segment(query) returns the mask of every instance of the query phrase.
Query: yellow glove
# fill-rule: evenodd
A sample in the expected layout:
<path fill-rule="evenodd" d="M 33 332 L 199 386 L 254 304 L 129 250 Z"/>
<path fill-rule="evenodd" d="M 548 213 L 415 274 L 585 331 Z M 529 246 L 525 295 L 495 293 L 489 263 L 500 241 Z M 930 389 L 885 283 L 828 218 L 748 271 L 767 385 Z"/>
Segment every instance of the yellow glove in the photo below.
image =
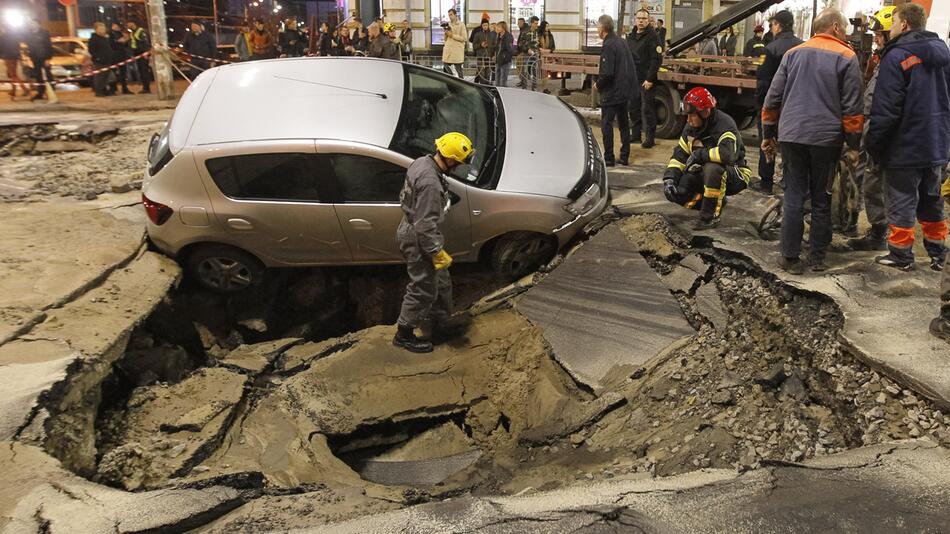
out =
<path fill-rule="evenodd" d="M 940 194 L 945 200 L 950 201 L 950 176 L 943 182 L 941 187 Z"/>
<path fill-rule="evenodd" d="M 446 269 L 451 265 L 453 261 L 451 256 L 443 249 L 432 256 L 432 261 L 436 271 Z"/>

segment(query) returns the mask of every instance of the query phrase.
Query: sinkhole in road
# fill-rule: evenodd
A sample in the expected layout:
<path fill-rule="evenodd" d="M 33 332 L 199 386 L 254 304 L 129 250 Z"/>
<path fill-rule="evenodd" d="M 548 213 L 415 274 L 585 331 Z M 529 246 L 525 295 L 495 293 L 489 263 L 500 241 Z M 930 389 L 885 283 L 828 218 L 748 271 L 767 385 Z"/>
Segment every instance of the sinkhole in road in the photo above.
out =
<path fill-rule="evenodd" d="M 174 294 L 133 334 L 126 352 L 103 377 L 98 389 L 66 411 L 50 414 L 48 430 L 63 422 L 70 431 L 49 431 L 46 448 L 74 471 L 102 483 L 131 490 L 217 483 L 260 492 L 303 491 L 314 486 L 359 487 L 397 502 L 412 503 L 468 491 L 478 494 L 516 493 L 527 488 L 546 489 L 595 478 L 672 475 L 702 468 L 752 469 L 774 461 L 795 462 L 872 443 L 945 432 L 947 419 L 927 401 L 856 361 L 837 341 L 843 317 L 831 300 L 786 285 L 741 256 L 718 250 L 709 242 L 679 234 L 660 216 L 641 214 L 616 222 L 675 296 L 696 334 L 669 347 L 598 398 L 575 382 L 554 359 L 541 331 L 517 312 L 518 288 L 500 288 L 501 298 L 478 299 L 497 286 L 480 270 L 455 273 L 461 308 L 475 301 L 473 326 L 466 337 L 437 347 L 433 355 L 410 355 L 390 344 L 401 288 L 398 270 L 292 272 L 257 296 L 219 297 L 184 287 Z"/>

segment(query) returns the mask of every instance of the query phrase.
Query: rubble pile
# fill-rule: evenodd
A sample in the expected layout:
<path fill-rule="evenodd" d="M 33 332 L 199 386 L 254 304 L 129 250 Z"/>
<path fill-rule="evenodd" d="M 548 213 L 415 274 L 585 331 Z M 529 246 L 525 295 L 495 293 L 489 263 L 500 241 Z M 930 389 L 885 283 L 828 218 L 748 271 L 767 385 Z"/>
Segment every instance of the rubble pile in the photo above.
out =
<path fill-rule="evenodd" d="M 121 127 L 113 123 L 87 123 L 76 126 L 65 126 L 52 123 L 10 127 L 0 130 L 0 157 L 6 158 L 0 176 L 33 185 L 31 191 L 19 195 L 25 197 L 33 194 L 68 196 L 86 200 L 95 199 L 97 195 L 108 192 L 126 192 L 140 186 L 143 174 L 144 160 L 149 140 L 155 129 L 155 125 L 140 125 Z"/>

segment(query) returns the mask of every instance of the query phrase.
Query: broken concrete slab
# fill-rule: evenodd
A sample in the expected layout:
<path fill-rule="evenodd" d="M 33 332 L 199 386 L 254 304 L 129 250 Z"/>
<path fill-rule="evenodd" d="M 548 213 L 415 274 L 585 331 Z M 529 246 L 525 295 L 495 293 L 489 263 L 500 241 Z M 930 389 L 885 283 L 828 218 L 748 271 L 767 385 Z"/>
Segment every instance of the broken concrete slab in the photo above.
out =
<path fill-rule="evenodd" d="M 228 353 L 219 360 L 220 364 L 245 372 L 256 374 L 261 372 L 286 350 L 300 343 L 303 339 L 297 338 L 287 338 L 250 345 L 241 345 Z"/>
<path fill-rule="evenodd" d="M 73 141 L 51 140 L 49 141 L 39 141 L 34 145 L 33 152 L 40 153 L 73 152 L 92 150 L 96 148 L 94 144 L 84 141 Z"/>
<path fill-rule="evenodd" d="M 842 243 L 836 241 L 826 259 L 829 270 L 822 273 L 808 273 L 802 276 L 790 275 L 776 266 L 779 255 L 777 243 L 761 240 L 748 224 L 758 222 L 764 212 L 769 197 L 747 191 L 732 197 L 718 228 L 702 233 L 713 239 L 717 248 L 743 256 L 791 286 L 825 295 L 833 299 L 846 319 L 839 336 L 854 356 L 872 368 L 925 395 L 944 409 L 950 409 L 950 344 L 928 334 L 929 320 L 937 315 L 939 306 L 939 274 L 923 268 L 907 273 L 874 264 L 875 252 L 845 251 Z M 614 191 L 614 202 L 623 206 L 625 213 L 655 213 L 663 215 L 684 236 L 689 236 L 696 214 L 664 200 L 661 187 L 648 184 L 663 173 L 663 165 L 643 166 L 635 189 Z M 919 257 L 926 257 L 926 251 L 918 250 Z M 921 248 L 923 240 L 918 238 L 916 247 Z"/>
<path fill-rule="evenodd" d="M 239 506 L 245 501 L 237 490 L 221 486 L 214 486 L 203 489 L 168 488 L 154 491 L 131 493 L 92 483 L 65 470 L 55 460 L 36 447 L 13 442 L 3 442 L 0 446 L 0 530 L 6 533 L 40 533 L 59 534 L 113 532 L 185 532 Z"/>
<path fill-rule="evenodd" d="M 562 411 L 557 418 L 545 424 L 525 432 L 520 440 L 525 443 L 537 444 L 563 437 L 577 431 L 599 419 L 604 413 L 622 404 L 625 400 L 623 395 L 614 391 L 610 391 L 599 397 L 590 401 L 576 405 L 569 410 Z"/>
<path fill-rule="evenodd" d="M 138 254 L 143 238 L 141 223 L 114 218 L 109 210 L 91 210 L 75 203 L 45 202 L 24 204 L 0 204 L 0 242 L 4 243 L 0 268 L 0 345 L 25 332 L 44 319 L 46 310 L 63 305 L 101 282 L 114 269 L 129 262 Z"/>
<path fill-rule="evenodd" d="M 185 474 L 215 449 L 226 431 L 244 394 L 247 376 L 222 368 L 206 368 L 197 371 L 186 379 L 174 385 L 163 384 L 135 389 L 130 399 L 122 421 L 115 430 L 119 434 L 98 465 L 98 478 L 112 484 L 120 484 L 127 489 L 132 490 L 164 483 L 170 477 Z M 128 476 L 127 463 L 144 457 L 133 478 Z"/>
<path fill-rule="evenodd" d="M 77 447 L 67 446 L 71 450 L 85 450 L 94 456 L 92 420 L 96 411 L 81 410 L 79 406 L 92 401 L 86 394 L 98 389 L 99 380 L 111 371 L 111 366 L 125 350 L 130 331 L 151 313 L 180 275 L 180 270 L 174 262 L 163 256 L 151 253 L 145 253 L 125 267 L 111 273 L 101 284 L 61 307 L 49 310 L 43 322 L 33 327 L 28 335 L 0 346 L 0 365 L 4 365 L 3 381 L 11 380 L 11 390 L 21 394 L 0 398 L 0 438 L 11 439 L 18 429 L 28 423 L 38 402 L 48 392 L 55 392 L 47 399 L 51 412 L 62 414 L 76 425 L 65 422 L 52 430 L 62 433 L 66 443 L 84 436 L 88 446 Z M 79 381 L 70 385 L 71 396 L 61 397 L 68 378 Z M 88 374 L 79 369 L 94 370 Z"/>
<path fill-rule="evenodd" d="M 696 302 L 700 313 L 718 330 L 725 328 L 728 323 L 728 314 L 724 309 L 719 293 L 715 283 L 708 283 L 701 286 L 695 293 Z"/>
<path fill-rule="evenodd" d="M 378 533 L 452 531 L 495 533 L 537 532 L 541 533 L 638 531 L 651 532 L 734 532 L 738 534 L 823 531 L 888 532 L 939 532 L 950 520 L 950 512 L 945 505 L 950 495 L 950 452 L 931 443 L 920 441 L 859 449 L 802 464 L 779 464 L 740 474 L 733 470 L 702 470 L 667 478 L 651 478 L 648 474 L 521 496 L 499 497 L 462 497 L 338 523 L 294 531 L 301 534 L 374 532 Z"/>
<path fill-rule="evenodd" d="M 690 293 L 696 285 L 700 277 L 698 273 L 686 267 L 680 266 L 676 266 L 671 272 L 666 274 L 661 277 L 662 282 L 673 292 L 686 293 Z"/>
<path fill-rule="evenodd" d="M 676 340 L 694 333 L 682 313 L 678 303 L 632 244 L 614 224 L 605 228 L 517 302 L 516 308 L 543 330 L 556 358 L 575 379 L 599 392 L 612 371 L 619 366 L 638 367 Z"/>
<path fill-rule="evenodd" d="M 449 456 L 419 460 L 384 460 L 372 459 L 368 460 L 360 471 L 361 478 L 383 485 L 400 485 L 423 486 L 440 484 L 450 477 L 475 463 L 481 456 L 481 451 L 469 451 Z"/>

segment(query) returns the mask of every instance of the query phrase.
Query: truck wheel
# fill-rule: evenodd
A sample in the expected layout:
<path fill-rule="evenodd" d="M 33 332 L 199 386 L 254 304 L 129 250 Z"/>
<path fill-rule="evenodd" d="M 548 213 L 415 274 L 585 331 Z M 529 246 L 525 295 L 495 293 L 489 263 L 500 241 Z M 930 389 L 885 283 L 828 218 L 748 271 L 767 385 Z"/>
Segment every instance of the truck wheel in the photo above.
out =
<path fill-rule="evenodd" d="M 263 264 L 252 255 L 238 248 L 226 245 L 206 245 L 196 249 L 189 254 L 186 261 L 186 272 L 204 288 L 223 294 L 235 294 L 262 281 L 265 271 Z"/>
<path fill-rule="evenodd" d="M 556 251 L 556 246 L 553 237 L 530 232 L 516 232 L 504 236 L 495 244 L 491 256 L 491 264 L 493 271 L 503 279 L 511 281 L 516 280 L 535 270 L 553 257 Z"/>
<path fill-rule="evenodd" d="M 677 92 L 675 98 L 673 93 L 675 89 L 665 85 L 660 85 L 656 88 L 655 95 L 655 101 L 657 125 L 656 136 L 660 138 L 671 139 L 678 138 L 681 134 L 686 122 L 686 117 L 679 114 L 679 97 Z"/>

